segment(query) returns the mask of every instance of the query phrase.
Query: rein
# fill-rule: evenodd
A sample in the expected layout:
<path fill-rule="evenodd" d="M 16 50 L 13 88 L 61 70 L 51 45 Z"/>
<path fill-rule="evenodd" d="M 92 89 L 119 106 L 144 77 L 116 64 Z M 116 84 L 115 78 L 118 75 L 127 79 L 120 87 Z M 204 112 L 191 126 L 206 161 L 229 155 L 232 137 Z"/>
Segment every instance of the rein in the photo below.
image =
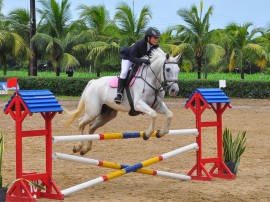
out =
<path fill-rule="evenodd" d="M 165 69 L 165 65 L 168 64 L 179 64 L 176 62 L 168 62 L 164 61 L 162 68 L 163 70 L 163 76 L 164 80 L 163 82 L 159 80 L 159 79 L 153 70 L 150 64 L 149 67 L 151 71 L 155 77 L 158 82 L 159 82 L 160 86 L 159 88 L 156 88 L 152 85 L 146 80 L 147 72 L 144 79 L 142 75 L 143 73 L 144 69 L 145 65 L 143 68 L 143 69 L 141 73 L 141 76 L 136 76 L 136 78 L 140 78 L 150 87 L 154 90 L 156 94 L 159 92 L 161 92 L 165 90 L 163 89 L 167 90 L 175 83 L 177 83 L 177 80 L 170 80 L 166 79 Z M 167 83 L 172 82 L 170 85 Z"/>

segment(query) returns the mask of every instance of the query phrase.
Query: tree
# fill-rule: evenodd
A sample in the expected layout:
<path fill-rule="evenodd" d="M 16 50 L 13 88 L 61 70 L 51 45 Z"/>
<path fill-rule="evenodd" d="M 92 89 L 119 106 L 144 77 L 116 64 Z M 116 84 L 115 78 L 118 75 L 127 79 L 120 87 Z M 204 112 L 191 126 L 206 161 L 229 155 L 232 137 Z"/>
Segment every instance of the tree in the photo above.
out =
<path fill-rule="evenodd" d="M 110 20 L 109 13 L 106 9 L 104 5 L 92 6 L 81 5 L 78 7 L 80 11 L 80 18 L 85 21 L 90 30 L 94 32 L 95 36 L 92 41 L 87 42 L 89 43 L 81 44 L 73 49 L 78 50 L 76 51 L 82 52 L 82 50 L 87 50 L 87 59 L 95 69 L 97 73 L 97 77 L 100 77 L 101 70 L 106 62 L 110 64 L 115 64 L 119 63 L 118 58 L 119 50 L 119 46 L 118 44 L 120 36 L 119 30 L 115 23 Z"/>
<path fill-rule="evenodd" d="M 229 35 L 225 29 L 217 29 L 210 31 L 209 35 L 210 37 L 210 41 L 212 41 L 212 43 L 219 45 L 225 50 L 224 55 L 219 62 L 218 67 L 220 71 L 229 71 L 230 73 L 231 69 L 229 68 L 230 58 L 230 53 L 232 52 L 233 46 L 233 41 L 234 41 L 233 37 Z"/>
<path fill-rule="evenodd" d="M 1 51 L 0 58 L 0 62 L 3 66 L 4 67 L 3 70 L 4 75 L 8 74 L 7 73 L 7 61 L 14 58 L 23 60 L 23 61 L 31 59 L 31 52 L 28 46 L 24 41 L 19 35 L 15 33 L 10 31 L 0 30 L 0 53 Z"/>
<path fill-rule="evenodd" d="M 116 8 L 117 11 L 114 17 L 115 20 L 120 29 L 120 33 L 122 37 L 120 44 L 120 46 L 129 46 L 136 42 L 142 35 L 150 20 L 152 16 L 151 12 L 150 7 L 146 6 L 143 7 L 141 11 L 138 19 L 136 19 L 136 17 L 133 11 L 128 5 L 128 4 L 123 2 L 120 6 Z"/>
<path fill-rule="evenodd" d="M 89 31 L 92 35 L 92 37 L 88 37 L 88 41 L 85 41 L 85 43 L 80 43 L 73 47 L 73 50 L 74 54 L 79 56 L 82 55 L 86 55 L 86 58 L 91 64 L 95 69 L 97 73 L 97 77 L 101 77 L 100 76 L 101 69 L 105 62 L 106 61 L 110 61 L 110 64 L 118 64 L 119 62 L 119 46 L 114 40 L 104 41 L 101 40 L 99 35 L 95 34 L 97 33 L 89 29 Z"/>
<path fill-rule="evenodd" d="M 103 32 L 110 23 L 109 13 L 106 9 L 104 5 L 96 6 L 91 6 L 83 5 L 81 4 L 78 8 L 80 11 L 81 9 L 80 16 L 80 17 L 86 24 L 90 29 L 94 29 L 97 33 L 102 35 L 106 35 L 106 32 Z"/>
<path fill-rule="evenodd" d="M 41 9 L 37 9 L 37 12 L 40 14 L 41 18 L 40 23 L 38 27 L 38 32 L 47 34 L 53 37 L 55 37 L 59 38 L 64 37 L 67 33 L 68 27 L 68 23 L 71 18 L 70 8 L 70 4 L 68 0 L 62 0 L 61 3 L 57 3 L 57 1 L 55 0 L 40 0 L 42 7 Z"/>
<path fill-rule="evenodd" d="M 174 49 L 174 54 L 184 52 L 193 53 L 197 65 L 198 79 L 201 79 L 202 64 L 204 60 L 205 61 L 209 60 L 209 65 L 213 65 L 217 64 L 220 58 L 224 53 L 222 47 L 215 44 L 210 43 L 209 38 L 209 28 L 210 24 L 209 21 L 211 14 L 212 16 L 213 8 L 211 5 L 203 17 L 202 13 L 203 9 L 203 3 L 201 0 L 199 9 L 193 4 L 190 10 L 184 9 L 178 9 L 177 14 L 182 17 L 187 24 L 187 26 L 183 25 L 179 25 L 175 26 L 178 35 L 181 43 L 178 47 Z"/>
<path fill-rule="evenodd" d="M 80 64 L 76 57 L 71 53 L 72 47 L 73 46 L 77 44 L 71 38 L 75 39 L 69 34 L 68 33 L 64 39 L 62 39 L 62 40 L 56 37 L 51 37 L 50 35 L 41 33 L 37 33 L 32 39 L 38 51 L 43 52 L 45 51 L 46 55 L 53 65 L 56 70 L 56 76 L 60 76 L 61 68 L 65 69 L 78 66 Z"/>
<path fill-rule="evenodd" d="M 30 19 L 29 10 L 22 8 L 17 8 L 19 9 L 15 9 L 10 12 L 9 13 L 6 18 L 9 23 L 9 30 L 14 32 L 21 36 L 24 40 L 25 42 L 29 44 L 30 40 L 29 21 Z"/>
<path fill-rule="evenodd" d="M 36 33 L 36 13 L 35 0 L 30 0 L 30 49 L 32 50 L 33 56 L 30 62 L 29 73 L 30 76 L 37 76 L 37 49 L 34 45 L 32 40 L 31 40 Z"/>
<path fill-rule="evenodd" d="M 30 61 L 29 70 L 29 75 L 32 76 L 37 76 L 37 54 L 36 49 L 33 45 L 31 41 L 31 38 L 35 35 L 36 31 L 36 25 L 35 4 L 35 0 L 30 0 L 30 15 L 28 9 L 20 8 L 11 11 L 8 15 L 7 19 L 9 20 L 10 24 L 10 29 L 19 34 L 24 40 L 24 41 L 28 43 L 32 52 L 32 56 L 33 56 Z"/>
<path fill-rule="evenodd" d="M 230 69 L 237 67 L 240 69 L 241 73 L 241 78 L 244 79 L 244 67 L 251 63 L 256 64 L 256 63 L 260 65 L 260 61 L 264 60 L 269 61 L 269 54 L 264 45 L 255 43 L 254 38 L 255 34 L 261 33 L 261 29 L 252 29 L 250 33 L 248 30 L 252 25 L 252 23 L 247 23 L 242 26 L 239 25 L 235 23 L 229 24 L 226 28 L 227 33 L 234 39 L 233 42 L 233 48 L 230 57 L 230 63 L 229 65 Z"/>

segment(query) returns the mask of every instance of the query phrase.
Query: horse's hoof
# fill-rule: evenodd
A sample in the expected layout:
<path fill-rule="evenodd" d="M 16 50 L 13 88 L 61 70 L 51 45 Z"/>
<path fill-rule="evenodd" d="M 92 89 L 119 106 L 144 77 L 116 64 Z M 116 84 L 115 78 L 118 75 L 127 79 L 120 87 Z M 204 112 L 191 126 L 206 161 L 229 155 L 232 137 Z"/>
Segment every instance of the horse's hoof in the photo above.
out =
<path fill-rule="evenodd" d="M 82 150 L 80 152 L 81 157 L 82 156 L 83 156 L 87 153 Z"/>
<path fill-rule="evenodd" d="M 160 130 L 157 130 L 156 135 L 157 138 L 161 138 L 160 134 Z"/>
<path fill-rule="evenodd" d="M 92 148 L 88 148 L 84 147 L 80 150 L 80 155 L 83 156 L 88 153 L 91 149 Z"/>
<path fill-rule="evenodd" d="M 144 132 L 143 134 L 143 138 L 144 140 L 148 140 L 149 138 L 149 136 L 148 138 Z"/>
<path fill-rule="evenodd" d="M 79 148 L 78 150 L 76 146 L 73 146 L 73 153 L 76 153 L 80 151 Z"/>

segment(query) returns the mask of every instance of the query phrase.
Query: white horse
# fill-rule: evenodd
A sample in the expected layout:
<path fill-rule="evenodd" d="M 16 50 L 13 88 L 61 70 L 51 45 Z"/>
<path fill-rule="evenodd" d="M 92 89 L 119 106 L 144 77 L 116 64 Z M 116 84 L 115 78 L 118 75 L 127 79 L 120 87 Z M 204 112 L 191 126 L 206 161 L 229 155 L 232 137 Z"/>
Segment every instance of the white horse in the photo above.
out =
<path fill-rule="evenodd" d="M 168 54 L 166 54 L 159 48 L 152 51 L 150 58 L 151 63 L 149 66 L 145 65 L 140 68 L 138 75 L 134 83 L 130 88 L 130 92 L 133 99 L 134 109 L 144 114 L 148 114 L 151 118 L 151 122 L 149 128 L 145 132 L 143 137 L 146 141 L 154 131 L 155 123 L 157 117 L 157 113 L 161 114 L 165 114 L 167 118 L 163 128 L 158 130 L 157 137 L 161 137 L 168 133 L 171 120 L 173 116 L 172 112 L 167 107 L 163 101 L 165 94 L 165 90 L 168 90 L 170 96 L 176 96 L 179 90 L 178 81 L 178 75 L 180 70 L 178 66 L 178 61 L 181 56 L 172 57 Z M 78 125 L 82 135 L 86 125 L 89 124 L 89 134 L 93 134 L 96 130 L 98 128 L 102 126 L 116 117 L 118 111 L 129 112 L 131 108 L 125 91 L 123 101 L 120 105 L 114 102 L 114 98 L 117 93 L 115 88 L 110 87 L 109 83 L 113 78 L 113 76 L 109 76 L 89 81 L 83 92 L 77 108 L 74 112 L 69 113 L 71 116 L 67 123 L 70 124 L 84 111 L 84 115 Z M 73 153 L 78 152 L 82 155 L 86 154 L 92 147 L 92 141 L 88 141 L 86 145 L 81 140 L 73 149 Z"/>

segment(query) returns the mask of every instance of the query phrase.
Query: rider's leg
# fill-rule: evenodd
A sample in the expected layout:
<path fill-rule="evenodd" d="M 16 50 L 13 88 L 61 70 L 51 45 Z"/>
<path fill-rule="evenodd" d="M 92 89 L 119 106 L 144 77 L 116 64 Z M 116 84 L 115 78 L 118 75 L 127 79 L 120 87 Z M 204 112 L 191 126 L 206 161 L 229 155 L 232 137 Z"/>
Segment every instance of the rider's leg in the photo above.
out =
<path fill-rule="evenodd" d="M 119 78 L 118 81 L 117 95 L 114 99 L 114 101 L 118 104 L 120 104 L 122 101 L 123 97 L 123 93 L 125 85 L 125 83 L 126 79 Z"/>
<path fill-rule="evenodd" d="M 121 71 L 118 82 L 117 95 L 114 99 L 114 101 L 118 104 L 120 104 L 122 101 L 123 97 L 123 93 L 125 85 L 127 75 L 129 67 L 130 67 L 132 63 L 128 60 L 122 60 L 121 67 Z"/>

